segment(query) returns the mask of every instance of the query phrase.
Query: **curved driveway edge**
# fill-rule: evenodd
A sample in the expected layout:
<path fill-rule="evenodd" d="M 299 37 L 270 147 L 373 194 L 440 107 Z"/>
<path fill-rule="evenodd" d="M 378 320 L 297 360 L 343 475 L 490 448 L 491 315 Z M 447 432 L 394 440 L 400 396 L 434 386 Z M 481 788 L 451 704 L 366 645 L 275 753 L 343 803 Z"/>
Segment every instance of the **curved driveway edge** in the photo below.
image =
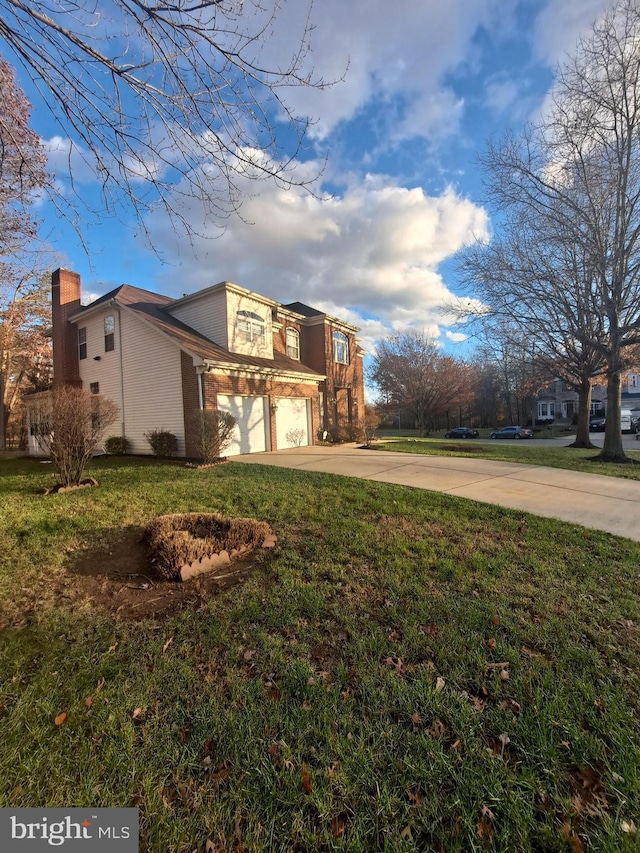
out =
<path fill-rule="evenodd" d="M 322 446 L 296 448 L 282 451 L 257 453 L 232 458 L 241 463 L 268 465 L 348 476 L 435 491 L 566 521 L 640 541 L 640 481 L 572 471 L 563 469 L 463 457 L 444 457 L 360 449 L 352 444 L 328 447 Z"/>

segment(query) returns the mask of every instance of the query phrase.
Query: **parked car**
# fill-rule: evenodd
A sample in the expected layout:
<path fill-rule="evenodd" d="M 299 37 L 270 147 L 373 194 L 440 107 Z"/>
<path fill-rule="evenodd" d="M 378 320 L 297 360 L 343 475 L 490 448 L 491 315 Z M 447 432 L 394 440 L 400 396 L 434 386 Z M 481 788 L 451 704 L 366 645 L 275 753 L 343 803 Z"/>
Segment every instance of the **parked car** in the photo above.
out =
<path fill-rule="evenodd" d="M 603 417 L 598 417 L 596 418 L 591 418 L 589 424 L 589 430 L 595 432 L 605 432 L 606 419 Z"/>
<path fill-rule="evenodd" d="M 477 430 L 465 427 L 458 427 L 452 429 L 445 433 L 445 438 L 476 438 L 479 436 L 479 432 Z"/>
<path fill-rule="evenodd" d="M 517 439 L 524 439 L 533 438 L 533 432 L 529 429 L 518 426 L 508 426 L 495 431 L 491 432 L 490 437 L 493 439 L 506 439 L 510 438 Z"/>

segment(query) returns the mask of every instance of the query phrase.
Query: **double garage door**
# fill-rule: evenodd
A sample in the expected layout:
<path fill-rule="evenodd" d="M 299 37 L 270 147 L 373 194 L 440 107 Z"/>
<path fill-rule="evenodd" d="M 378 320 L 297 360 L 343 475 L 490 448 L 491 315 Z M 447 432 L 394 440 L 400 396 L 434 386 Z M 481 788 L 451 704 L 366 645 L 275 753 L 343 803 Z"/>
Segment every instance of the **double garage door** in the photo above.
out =
<path fill-rule="evenodd" d="M 270 449 L 268 397 L 252 397 L 236 395 L 217 395 L 218 410 L 230 412 L 237 421 L 233 441 L 224 453 L 229 456 L 265 451 Z M 309 444 L 309 427 L 308 402 L 306 398 L 276 398 L 276 440 L 277 450 L 295 446 L 304 446 Z"/>

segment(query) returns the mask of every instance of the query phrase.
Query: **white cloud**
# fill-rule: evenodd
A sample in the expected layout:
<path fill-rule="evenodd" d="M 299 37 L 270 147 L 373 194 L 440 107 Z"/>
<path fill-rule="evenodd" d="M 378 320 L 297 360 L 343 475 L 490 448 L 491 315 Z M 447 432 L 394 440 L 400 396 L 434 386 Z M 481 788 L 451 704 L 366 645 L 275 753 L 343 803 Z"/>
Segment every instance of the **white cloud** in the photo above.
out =
<path fill-rule="evenodd" d="M 610 0 L 549 0 L 537 18 L 534 30 L 534 56 L 552 67 L 564 59 L 567 54 L 572 54 L 580 37 L 588 34 L 594 21 L 601 16 L 610 4 Z"/>
<path fill-rule="evenodd" d="M 362 179 L 347 175 L 342 193 L 323 201 L 296 187 L 287 191 L 267 183 L 259 196 L 248 198 L 243 208 L 244 222 L 237 218 L 230 220 L 226 231 L 212 242 L 204 236 L 194 241 L 195 254 L 175 236 L 170 223 L 158 212 L 147 220 L 153 244 L 165 247 L 169 261 L 180 266 L 160 275 L 156 288 L 173 295 L 195 290 L 225 279 L 285 302 L 300 300 L 361 326 L 365 349 L 390 331 L 416 326 L 437 337 L 443 318 L 442 305 L 456 300 L 439 273 L 439 265 L 476 237 L 486 238 L 488 226 L 485 210 L 449 189 L 439 196 L 428 196 L 422 188 L 406 188 L 387 176 L 372 175 Z M 194 225 L 205 221 L 203 210 L 194 198 L 187 214 Z"/>
<path fill-rule="evenodd" d="M 385 137 L 389 132 L 396 141 L 416 136 L 437 140 L 457 130 L 462 103 L 447 82 L 447 76 L 468 65 L 474 54 L 473 39 L 480 27 L 496 32 L 503 28 L 515 4 L 514 0 L 505 5 L 504 0 L 423 0 L 392 9 L 386 0 L 324 0 L 313 9 L 312 51 L 308 58 L 317 75 L 327 81 L 344 79 L 324 90 L 293 88 L 286 92 L 286 101 L 299 114 L 313 116 L 318 120 L 311 132 L 318 138 L 326 138 L 339 123 L 348 121 L 374 103 L 378 111 L 386 108 L 389 121 L 400 109 L 401 117 L 393 128 L 385 127 Z M 306 3 L 288 3 L 280 25 L 263 51 L 268 58 L 277 56 L 291 46 L 291 33 L 301 31 L 306 11 Z"/>

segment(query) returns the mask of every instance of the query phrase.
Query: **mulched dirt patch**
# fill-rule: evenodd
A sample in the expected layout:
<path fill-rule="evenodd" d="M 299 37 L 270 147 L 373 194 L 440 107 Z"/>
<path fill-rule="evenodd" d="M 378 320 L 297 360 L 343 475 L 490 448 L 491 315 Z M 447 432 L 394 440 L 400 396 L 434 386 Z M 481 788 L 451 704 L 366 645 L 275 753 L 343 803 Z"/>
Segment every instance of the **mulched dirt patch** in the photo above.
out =
<path fill-rule="evenodd" d="M 200 576 L 194 580 L 182 583 L 163 580 L 154 575 L 150 567 L 148 553 L 142 538 L 143 530 L 139 527 L 129 527 L 122 530 L 122 536 L 118 541 L 107 543 L 102 547 L 70 554 L 67 573 L 59 582 L 58 597 L 69 603 L 107 612 L 115 618 L 136 621 L 168 616 L 187 606 L 204 606 L 210 598 L 241 583 L 254 571 L 258 561 L 253 553 L 248 559 L 234 561 L 222 571 Z"/>

